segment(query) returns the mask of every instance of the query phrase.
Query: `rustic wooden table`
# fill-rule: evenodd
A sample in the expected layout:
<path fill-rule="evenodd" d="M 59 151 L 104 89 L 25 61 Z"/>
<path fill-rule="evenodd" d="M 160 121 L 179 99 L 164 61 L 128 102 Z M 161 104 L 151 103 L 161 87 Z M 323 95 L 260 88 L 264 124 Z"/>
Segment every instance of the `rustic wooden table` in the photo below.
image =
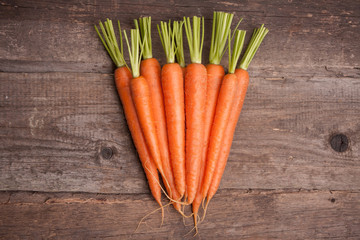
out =
<path fill-rule="evenodd" d="M 220 189 L 209 207 L 207 219 L 199 226 L 201 239 L 360 239 L 360 1 L 281 1 L 174 1 L 120 1 L 86 0 L 82 1 L 0 0 L 0 239 L 192 239 L 191 235 L 183 237 L 192 227 L 183 225 L 182 218 L 171 208 L 166 208 L 164 223 L 160 229 L 160 213 L 153 214 L 133 233 L 139 221 L 144 215 L 157 207 L 149 192 L 142 169 L 132 143 L 114 85 L 113 74 L 114 67 L 98 39 L 93 27 L 99 20 L 120 19 L 125 29 L 132 27 L 132 18 L 151 14 L 155 23 L 172 18 L 180 19 L 184 15 L 204 15 L 206 22 L 205 62 L 207 61 L 212 12 L 218 10 L 235 12 L 235 19 L 244 18 L 241 28 L 250 31 L 264 22 L 270 31 L 250 68 L 251 80 L 245 104 L 236 132 L 228 164 Z M 164 55 L 154 26 L 154 55 L 164 63 Z M 192 223 L 191 219 L 186 219 L 187 225 Z"/>

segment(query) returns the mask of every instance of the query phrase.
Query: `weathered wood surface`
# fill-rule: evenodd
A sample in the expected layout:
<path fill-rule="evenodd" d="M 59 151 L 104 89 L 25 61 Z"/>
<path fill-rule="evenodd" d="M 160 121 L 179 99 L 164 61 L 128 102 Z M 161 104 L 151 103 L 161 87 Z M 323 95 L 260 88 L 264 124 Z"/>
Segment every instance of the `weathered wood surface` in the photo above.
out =
<path fill-rule="evenodd" d="M 105 18 L 120 19 L 124 28 L 130 29 L 133 18 L 145 15 L 153 15 L 153 22 L 195 14 L 205 15 L 207 36 L 205 46 L 209 46 L 212 10 L 218 9 L 236 13 L 235 19 L 244 18 L 241 27 L 249 32 L 263 22 L 271 30 L 250 67 L 251 82 L 243 111 L 238 126 L 220 192 L 211 204 L 208 217 L 200 229 L 202 238 L 251 239 L 277 238 L 281 239 L 348 238 L 358 239 L 360 232 L 359 212 L 360 168 L 360 51 L 358 47 L 360 20 L 360 1 L 354 1 L 215 1 L 114 1 L 18 1 L 0 0 L 0 192 L 0 227 L 0 239 L 53 238 L 129 238 L 138 239 L 161 238 L 181 238 L 190 228 L 181 226 L 181 218 L 171 209 L 163 228 L 153 230 L 143 227 L 133 236 L 133 229 L 141 217 L 156 206 L 149 196 L 145 178 L 134 149 L 114 86 L 112 72 L 114 68 L 96 35 L 92 25 Z M 331 148 L 329 141 L 335 133 L 342 133 L 349 138 L 349 148 L 340 154 Z M 154 27 L 154 53 L 163 64 L 165 59 Z M 113 155 L 106 159 L 102 153 L 103 149 L 112 148 Z M 245 189 L 264 189 L 259 193 L 246 193 Z M 204 62 L 207 62 L 208 48 L 204 48 Z M 48 192 L 31 195 L 31 191 Z M 330 190 L 335 190 L 336 197 L 332 197 Z M 158 214 L 152 217 L 158 224 Z M 223 64 L 228 64 L 225 56 Z"/>
<path fill-rule="evenodd" d="M 204 15 L 206 19 L 206 41 L 205 46 L 210 46 L 211 19 L 213 10 L 219 10 L 230 11 L 236 13 L 235 20 L 244 19 L 240 27 L 248 31 L 248 39 L 253 28 L 265 22 L 270 31 L 259 53 L 250 68 L 291 69 L 298 68 L 302 71 L 317 73 L 319 68 L 329 67 L 348 68 L 359 67 L 360 57 L 360 49 L 356 47 L 360 34 L 358 30 L 360 22 L 359 16 L 360 2 L 351 0 L 343 1 L 302 1 L 282 0 L 272 1 L 260 0 L 248 2 L 232 1 L 220 1 L 214 0 L 201 2 L 188 0 L 180 1 L 139 1 L 95 1 L 87 0 L 79 2 L 62 0 L 63 1 L 22 0 L 16 1 L 2 0 L 0 22 L 0 71 L 13 72 L 93 72 L 110 73 L 113 68 L 111 61 L 94 32 L 93 25 L 107 18 L 120 20 L 123 28 L 128 29 L 133 26 L 133 19 L 140 16 L 152 15 L 154 23 L 171 18 L 179 19 L 186 15 Z M 154 25 L 153 32 L 154 56 L 159 57 L 164 64 L 165 57 Z M 205 47 L 204 61 L 207 62 L 209 47 Z M 226 66 L 227 58 L 223 61 Z"/>
<path fill-rule="evenodd" d="M 281 191 L 247 192 L 239 190 L 222 190 L 216 195 L 211 203 L 205 220 L 200 226 L 200 236 L 195 238 L 190 233 L 187 237 L 183 236 L 191 230 L 192 226 L 184 226 L 181 218 L 172 209 L 166 208 L 163 226 L 159 229 L 160 221 L 160 212 L 155 213 L 146 219 L 135 233 L 138 223 L 145 213 L 157 207 L 148 194 L 128 195 L 114 195 L 55 193 L 51 194 L 33 193 L 0 193 L 0 211 L 2 215 L 0 219 L 0 238 L 5 239 L 137 239 L 281 239 L 355 239 L 360 239 L 360 216 L 359 192 L 340 191 L 328 192 L 309 191 L 285 192 Z M 188 218 L 185 224 L 192 224 Z"/>
<path fill-rule="evenodd" d="M 1 86 L 0 93 L 7 98 L 2 103 L 2 130 L 1 147 L 2 162 L 0 170 L 1 190 L 68 191 L 77 191 L 103 193 L 142 193 L 147 190 L 144 175 L 134 150 L 112 79 L 112 75 L 105 74 L 51 73 L 0 73 Z M 279 189 L 290 188 L 348 190 L 359 189 L 360 177 L 359 133 L 360 91 L 358 86 L 359 80 L 354 78 L 313 77 L 309 80 L 304 77 L 296 77 L 288 82 L 268 80 L 264 77 L 254 77 L 250 86 L 243 113 L 239 122 L 228 165 L 221 187 L 242 189 L 253 188 Z M 343 153 L 337 153 L 330 148 L 329 139 L 334 132 L 344 132 L 349 136 L 351 143 L 350 150 Z M 111 147 L 115 153 L 110 160 L 102 158 L 100 152 L 103 147 Z"/>

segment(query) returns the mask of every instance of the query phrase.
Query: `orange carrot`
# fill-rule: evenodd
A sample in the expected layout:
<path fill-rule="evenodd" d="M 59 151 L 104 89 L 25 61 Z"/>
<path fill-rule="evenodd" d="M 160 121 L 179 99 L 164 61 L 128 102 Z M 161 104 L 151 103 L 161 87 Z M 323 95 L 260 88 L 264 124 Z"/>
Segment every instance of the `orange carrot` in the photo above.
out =
<path fill-rule="evenodd" d="M 131 88 L 132 97 L 133 99 L 140 124 L 142 130 L 150 152 L 155 162 L 160 173 L 164 175 L 158 141 L 155 124 L 154 116 L 152 108 L 152 101 L 149 84 L 146 79 L 142 76 L 137 76 L 132 79 L 130 84 Z"/>
<path fill-rule="evenodd" d="M 164 173 L 169 184 L 164 184 L 170 197 L 176 199 L 174 200 L 179 200 L 181 197 L 176 188 L 170 160 L 169 147 L 168 143 L 171 144 L 171 141 L 168 141 L 168 138 L 164 104 L 163 91 L 161 85 L 160 76 L 161 68 L 159 62 L 154 58 L 150 58 L 148 59 L 142 60 L 140 68 L 141 75 L 146 79 L 149 84 L 150 88 L 150 92 L 152 101 L 152 107 L 155 125 L 158 138 L 158 142 L 161 156 Z M 179 203 L 174 203 L 175 208 L 179 211 L 181 210 Z"/>
<path fill-rule="evenodd" d="M 135 106 L 131 96 L 130 86 L 130 82 L 132 78 L 131 73 L 127 67 L 123 66 L 115 70 L 115 78 L 117 90 L 119 94 L 127 121 L 129 129 L 143 167 L 148 180 L 151 192 L 157 202 L 162 206 L 161 201 L 161 190 L 159 184 L 159 180 L 156 166 L 151 158 L 148 150 L 146 144 L 140 125 L 139 121 L 137 117 Z"/>
<path fill-rule="evenodd" d="M 196 196 L 192 204 L 192 210 L 193 210 L 195 226 L 197 225 L 197 214 L 203 198 L 201 191 L 205 169 L 206 158 L 211 128 L 213 121 L 219 92 L 222 80 L 225 74 L 224 68 L 220 64 L 225 48 L 233 16 L 232 14 L 221 12 L 214 12 L 213 19 L 213 23 L 211 43 L 209 61 L 211 62 L 206 66 L 207 72 L 207 82 L 206 103 L 204 121 L 204 144 L 202 152 L 202 157 L 200 171 L 200 179 Z"/>
<path fill-rule="evenodd" d="M 181 69 L 179 65 L 175 63 L 164 64 L 162 71 L 162 81 L 164 94 L 167 122 L 167 127 L 169 139 L 169 144 L 171 155 L 171 161 L 177 190 L 182 197 L 185 191 L 185 122 L 184 103 L 183 78 Z"/>
<path fill-rule="evenodd" d="M 144 60 L 141 61 L 140 70 L 140 75 L 144 77 L 149 84 L 152 104 L 152 109 L 158 142 L 158 146 L 160 151 L 162 165 L 164 172 L 166 178 L 169 184 L 165 184 L 168 194 L 172 197 L 172 192 L 177 190 L 171 186 L 175 184 L 171 167 L 167 133 L 165 113 L 164 104 L 163 93 L 161 83 L 161 67 L 157 59 L 153 58 L 152 51 L 151 28 L 151 17 L 144 17 L 139 19 L 139 24 L 137 20 L 135 20 L 136 29 L 138 27 L 140 32 L 141 38 L 141 45 L 142 53 Z"/>
<path fill-rule="evenodd" d="M 175 181 L 176 188 L 179 194 L 183 197 L 185 190 L 185 124 L 184 101 L 184 82 L 181 68 L 179 64 L 175 62 L 175 42 L 174 37 L 175 31 L 179 31 L 182 25 L 176 25 L 174 22 L 174 28 L 172 31 L 170 23 L 162 22 L 158 26 L 159 35 L 166 55 L 167 63 L 162 67 L 161 78 L 164 96 L 164 100 L 166 116 L 168 137 L 172 168 Z"/>
<path fill-rule="evenodd" d="M 249 77 L 248 72 L 242 69 L 236 69 L 235 74 L 238 79 L 238 86 L 236 91 L 235 100 L 232 107 L 232 113 L 229 119 L 228 124 L 226 128 L 222 144 L 222 148 L 217 165 L 209 190 L 207 194 L 207 201 L 210 201 L 216 192 L 219 186 L 226 164 L 229 155 L 234 134 L 238 119 L 239 118 L 244 101 L 249 82 Z"/>
<path fill-rule="evenodd" d="M 165 184 L 169 184 L 164 173 L 158 141 L 152 105 L 152 101 L 149 83 L 144 77 L 140 75 L 140 62 L 141 58 L 139 49 L 140 47 L 140 36 L 139 29 L 131 29 L 131 48 L 125 30 L 124 32 L 125 38 L 128 46 L 133 78 L 131 81 L 130 85 L 132 96 L 135 106 L 140 125 L 148 148 L 151 156 L 155 163 L 158 170 L 162 176 L 165 180 Z"/>
<path fill-rule="evenodd" d="M 132 78 L 132 75 L 130 71 L 127 67 L 123 55 L 123 48 L 120 22 L 118 22 L 120 37 L 120 49 L 115 36 L 112 22 L 108 19 L 105 23 L 105 28 L 100 21 L 100 25 L 104 38 L 103 38 L 95 25 L 95 29 L 99 36 L 104 46 L 108 52 L 111 58 L 117 67 L 115 71 L 115 81 L 118 93 L 122 104 L 129 129 L 131 133 L 134 144 L 138 152 L 139 156 L 141 162 L 148 180 L 150 189 L 153 196 L 160 206 L 162 206 L 161 201 L 161 189 L 159 185 L 159 179 L 156 167 L 150 156 L 140 125 L 137 115 L 133 100 L 132 100 L 130 88 L 130 82 Z"/>
<path fill-rule="evenodd" d="M 230 118 L 228 124 L 227 128 L 225 130 L 225 135 L 223 139 L 223 147 L 220 154 L 218 161 L 209 190 L 207 194 L 207 205 L 212 198 L 216 192 L 218 188 L 225 168 L 229 153 L 230 153 L 231 145 L 238 119 L 239 118 L 244 101 L 249 82 L 249 75 L 247 69 L 250 63 L 264 38 L 268 32 L 268 29 L 264 28 L 263 25 L 260 28 L 255 30 L 247 49 L 240 63 L 239 67 L 235 70 L 235 74 L 238 80 L 238 86 L 234 102 L 232 108 L 233 113 Z"/>
<path fill-rule="evenodd" d="M 200 169 L 202 154 L 204 131 L 204 118 L 206 101 L 207 75 L 205 66 L 201 63 L 201 59 L 204 35 L 204 20 L 205 19 L 193 16 L 193 30 L 191 27 L 190 18 L 185 18 L 185 28 L 189 46 L 191 61 L 192 63 L 187 66 L 185 78 L 185 102 L 186 136 L 185 144 L 186 142 L 186 165 L 186 174 L 187 198 L 187 203 L 192 203 L 195 197 L 198 188 L 198 184 L 200 176 Z M 201 24 L 202 19 L 202 37 L 200 40 Z"/>
<path fill-rule="evenodd" d="M 230 73 L 224 76 L 219 94 L 214 120 L 209 141 L 209 146 L 207 155 L 207 159 L 203 182 L 202 195 L 206 196 L 208 190 L 212 179 L 213 174 L 215 170 L 217 162 L 220 152 L 222 146 L 222 142 L 224 137 L 224 131 L 226 128 L 231 113 L 233 101 L 237 86 L 237 78 L 235 74 Z"/>
<path fill-rule="evenodd" d="M 198 185 L 198 189 L 194 200 L 192 204 L 192 211 L 194 215 L 194 221 L 195 227 L 197 224 L 197 216 L 201 203 L 204 198 L 201 191 L 202 190 L 204 173 L 205 173 L 206 159 L 207 152 L 209 139 L 215 111 L 218 95 L 220 88 L 221 82 L 225 74 L 224 68 L 220 65 L 214 64 L 209 64 L 206 66 L 207 72 L 207 82 L 206 103 L 204 121 L 204 140 L 202 154 L 200 170 L 200 179 Z M 197 232 L 197 226 L 196 229 Z"/>
<path fill-rule="evenodd" d="M 238 81 L 236 75 L 234 74 L 236 65 L 242 49 L 243 43 L 245 36 L 245 32 L 243 31 L 236 30 L 236 36 L 235 36 L 233 53 L 231 55 L 230 46 L 230 33 L 228 34 L 229 38 L 229 73 L 225 75 L 222 82 L 215 113 L 213 124 L 209 141 L 209 145 L 207 155 L 207 159 L 205 172 L 203 181 L 202 192 L 202 196 L 205 197 L 206 196 L 212 180 L 217 164 L 218 159 L 222 148 L 222 143 L 225 136 L 225 130 L 228 124 L 228 121 L 230 117 L 235 94 L 237 89 Z"/>
<path fill-rule="evenodd" d="M 202 157 L 200 171 L 200 179 L 197 193 L 195 199 L 193 203 L 193 209 L 194 217 L 195 219 L 201 202 L 203 198 L 201 192 L 201 188 L 204 174 L 205 170 L 206 158 L 211 128 L 213 121 L 215 113 L 216 105 L 221 84 L 223 78 L 225 74 L 224 68 L 220 65 L 216 64 L 209 64 L 206 66 L 207 72 L 207 83 L 206 102 L 204 122 L 204 140 L 202 153 Z"/>

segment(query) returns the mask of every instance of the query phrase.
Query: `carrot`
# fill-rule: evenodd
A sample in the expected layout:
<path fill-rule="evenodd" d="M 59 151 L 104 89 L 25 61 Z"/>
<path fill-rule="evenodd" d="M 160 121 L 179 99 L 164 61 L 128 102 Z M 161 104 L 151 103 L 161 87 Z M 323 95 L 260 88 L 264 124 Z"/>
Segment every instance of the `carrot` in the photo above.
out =
<path fill-rule="evenodd" d="M 182 71 L 183 79 L 182 83 L 182 87 L 178 86 L 184 90 L 185 79 L 186 69 L 184 53 L 183 40 L 183 27 L 184 21 L 174 21 L 173 24 L 173 31 L 175 40 L 175 44 L 176 48 L 175 51 L 176 59 L 180 66 Z M 183 185 L 185 185 L 185 190 L 184 194 L 182 194 L 185 198 L 186 199 L 187 198 L 186 187 L 186 182 L 184 179 Z M 185 148 L 185 139 L 183 143 L 183 147 Z M 183 110 L 185 102 L 182 106 Z M 184 129 L 184 133 L 185 135 L 185 131 Z M 184 101 L 184 100 L 185 99 L 181 100 Z M 185 120 L 185 115 L 184 118 Z"/>
<path fill-rule="evenodd" d="M 166 180 L 163 168 L 161 158 L 156 130 L 151 98 L 150 87 L 147 81 L 144 77 L 140 75 L 140 61 L 141 57 L 139 53 L 140 39 L 140 34 L 138 29 L 131 29 L 131 48 L 126 34 L 126 31 L 124 31 L 125 38 L 128 46 L 129 54 L 132 70 L 132 75 L 133 77 L 130 84 L 130 87 L 137 114 L 139 120 L 140 126 L 144 135 L 145 140 L 150 153 L 155 163 L 157 168 L 162 176 Z M 166 181 L 167 185 L 168 181 Z"/>
<path fill-rule="evenodd" d="M 163 168 L 165 176 L 169 184 L 164 184 L 170 197 L 178 200 L 181 198 L 175 187 L 174 178 L 171 165 L 170 158 L 167 130 L 165 112 L 164 99 L 161 81 L 161 68 L 157 59 L 153 57 L 152 53 L 151 32 L 151 17 L 139 18 L 139 23 L 135 19 L 135 24 L 140 30 L 142 41 L 142 51 L 144 60 L 141 61 L 140 70 L 140 74 L 145 77 L 145 78 L 149 84 L 152 101 L 152 109 L 154 116 L 156 130 Z M 174 207 L 180 212 L 181 210 L 179 203 L 174 203 Z"/>
<path fill-rule="evenodd" d="M 212 180 L 214 172 L 215 172 L 218 160 L 222 147 L 223 141 L 225 137 L 225 133 L 232 110 L 232 107 L 235 100 L 235 96 L 238 86 L 238 80 L 236 75 L 234 74 L 236 65 L 241 52 L 245 36 L 245 31 L 236 30 L 233 51 L 231 55 L 230 40 L 230 32 L 228 36 L 229 42 L 229 73 L 224 76 L 221 86 L 215 113 L 214 120 L 209 141 L 209 146 L 207 154 L 207 159 L 205 172 L 202 189 L 202 195 L 206 196 Z"/>
<path fill-rule="evenodd" d="M 204 131 L 204 119 L 206 100 L 207 77 L 205 65 L 201 64 L 201 59 L 204 36 L 204 18 L 193 16 L 193 27 L 191 27 L 190 18 L 184 18 L 185 22 L 185 29 L 190 50 L 191 64 L 188 65 L 186 69 L 185 82 L 185 105 L 186 127 L 186 138 L 185 142 L 186 146 L 185 156 L 186 162 L 186 174 L 187 198 L 187 203 L 192 203 L 195 197 L 198 188 L 198 184 L 200 176 L 200 169 L 202 154 Z M 200 38 L 201 26 L 201 19 L 202 21 L 202 38 Z"/>
<path fill-rule="evenodd" d="M 224 138 L 222 144 L 222 148 L 219 157 L 216 169 L 213 176 L 210 187 L 207 194 L 207 201 L 211 200 L 215 194 L 219 186 L 227 161 L 228 156 L 230 152 L 233 137 L 237 123 L 242 107 L 245 97 L 249 81 L 248 75 L 246 71 L 244 73 L 240 73 L 241 69 L 237 69 L 235 73 L 238 78 L 238 88 L 235 97 L 235 101 L 232 108 L 232 113 L 230 117 L 224 134 Z"/>
<path fill-rule="evenodd" d="M 176 188 L 181 197 L 185 194 L 185 124 L 184 101 L 184 82 L 181 68 L 179 64 L 175 62 L 175 30 L 171 30 L 171 25 L 165 22 L 161 22 L 158 28 L 160 39 L 166 56 L 167 62 L 162 69 L 161 75 L 164 97 L 165 110 L 166 114 L 167 128 L 172 168 L 174 176 Z M 173 26 L 176 26 L 175 22 Z M 176 31 L 180 31 L 177 28 Z"/>
<path fill-rule="evenodd" d="M 117 89 L 121 100 L 127 121 L 133 140 L 143 167 L 145 171 L 150 187 L 152 194 L 161 207 L 161 190 L 159 186 L 159 180 L 156 166 L 151 158 L 143 135 L 141 129 L 139 121 L 137 117 L 135 106 L 131 96 L 130 83 L 132 77 L 131 73 L 127 67 L 120 67 L 115 72 L 115 77 Z"/>
<path fill-rule="evenodd" d="M 230 31 L 230 27 L 233 19 L 233 14 L 221 12 L 214 12 L 213 19 L 212 35 L 211 40 L 210 50 L 209 63 L 206 67 L 207 71 L 207 83 L 206 102 L 204 122 L 204 144 L 202 152 L 202 157 L 200 171 L 200 179 L 195 199 L 192 204 L 192 208 L 194 215 L 195 227 L 197 224 L 197 214 L 201 203 L 204 198 L 201 193 L 201 190 L 205 168 L 206 157 L 211 128 L 213 121 L 221 82 L 225 74 L 224 68 L 220 64 L 222 57 L 224 53 L 228 35 Z"/>
<path fill-rule="evenodd" d="M 218 188 L 226 165 L 229 153 L 230 153 L 231 145 L 238 119 L 239 118 L 244 101 L 249 82 L 249 75 L 247 71 L 248 67 L 259 47 L 264 38 L 269 31 L 262 25 L 259 29 L 255 29 L 250 42 L 244 55 L 238 67 L 235 71 L 235 75 L 237 76 L 238 80 L 238 86 L 237 91 L 234 102 L 232 108 L 233 113 L 230 118 L 227 127 L 225 131 L 225 136 L 223 140 L 223 145 L 218 161 L 216 169 L 214 173 L 210 188 L 207 194 L 207 205 L 212 198 L 216 192 Z"/>
<path fill-rule="evenodd" d="M 121 30 L 119 20 L 118 22 L 120 37 L 120 48 L 119 48 L 115 35 L 112 22 L 108 19 L 105 23 L 105 28 L 100 21 L 100 26 L 105 39 L 105 41 L 95 25 L 95 29 L 99 36 L 104 46 L 108 52 L 111 58 L 117 67 L 115 71 L 115 81 L 117 89 L 124 111 L 128 126 L 132 136 L 133 141 L 148 180 L 150 189 L 152 194 L 159 205 L 162 206 L 161 201 L 161 189 L 158 184 L 159 180 L 156 167 L 150 156 L 139 122 L 133 100 L 132 100 L 130 88 L 130 82 L 132 78 L 131 72 L 126 65 L 123 55 L 123 48 Z"/>

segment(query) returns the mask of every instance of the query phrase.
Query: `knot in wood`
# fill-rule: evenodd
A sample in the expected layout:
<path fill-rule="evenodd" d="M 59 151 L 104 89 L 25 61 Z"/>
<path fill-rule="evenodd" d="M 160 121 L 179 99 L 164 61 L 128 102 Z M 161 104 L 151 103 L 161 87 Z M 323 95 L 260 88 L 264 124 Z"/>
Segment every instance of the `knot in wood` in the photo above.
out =
<path fill-rule="evenodd" d="M 113 156 L 113 150 L 109 147 L 103 147 L 101 151 L 101 155 L 103 158 L 108 160 L 109 159 Z"/>
<path fill-rule="evenodd" d="M 347 150 L 348 146 L 348 141 L 349 143 L 347 136 L 343 134 L 337 134 L 333 136 L 332 136 L 330 140 L 330 144 L 333 149 L 338 152 L 343 152 Z"/>

